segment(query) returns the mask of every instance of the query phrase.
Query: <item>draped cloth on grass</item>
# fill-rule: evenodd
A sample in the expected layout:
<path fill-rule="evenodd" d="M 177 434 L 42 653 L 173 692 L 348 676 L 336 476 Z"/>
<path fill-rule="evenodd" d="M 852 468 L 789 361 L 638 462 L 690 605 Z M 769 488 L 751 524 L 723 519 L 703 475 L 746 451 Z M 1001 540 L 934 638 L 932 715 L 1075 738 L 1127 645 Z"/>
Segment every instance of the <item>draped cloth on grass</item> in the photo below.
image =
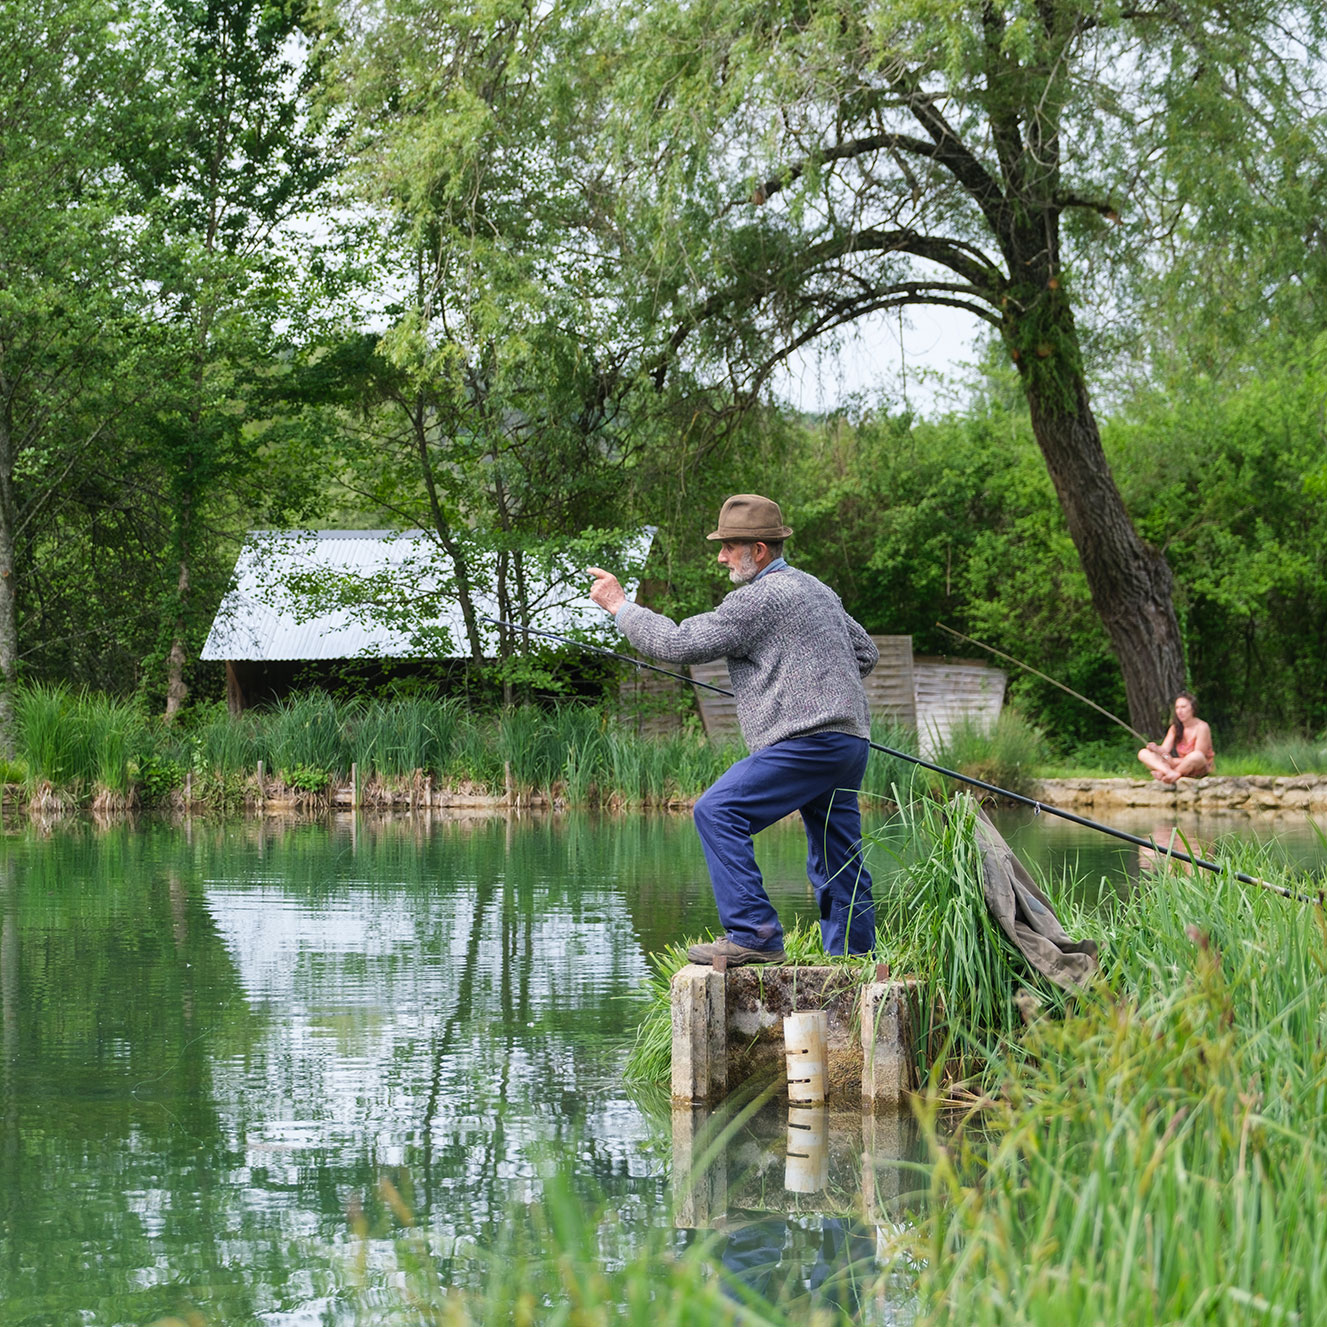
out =
<path fill-rule="evenodd" d="M 974 819 L 975 839 L 981 856 L 983 889 L 988 909 L 1005 934 L 1034 969 L 1067 991 L 1086 984 L 1097 969 L 1098 944 L 1090 939 L 1075 942 L 1066 934 L 1050 903 L 979 806 Z M 958 794 L 955 801 L 970 795 Z"/>

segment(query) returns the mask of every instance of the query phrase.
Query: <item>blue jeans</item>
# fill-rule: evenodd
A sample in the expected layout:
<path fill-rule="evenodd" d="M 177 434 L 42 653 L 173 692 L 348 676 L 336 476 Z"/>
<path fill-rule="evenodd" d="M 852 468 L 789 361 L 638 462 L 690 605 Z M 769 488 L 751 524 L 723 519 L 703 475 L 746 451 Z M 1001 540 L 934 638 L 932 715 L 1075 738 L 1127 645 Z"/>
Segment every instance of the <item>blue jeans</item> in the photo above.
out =
<path fill-rule="evenodd" d="M 869 953 L 875 943 L 875 920 L 871 878 L 862 861 L 858 792 L 869 752 L 866 740 L 843 733 L 823 732 L 784 740 L 762 749 L 734 764 L 696 803 L 693 814 L 708 866 L 720 920 L 730 938 L 749 948 L 775 950 L 782 948 L 783 929 L 765 890 L 755 856 L 752 836 L 794 811 L 801 811 L 808 843 L 807 870 L 819 907 L 822 938 L 827 954 Z"/>

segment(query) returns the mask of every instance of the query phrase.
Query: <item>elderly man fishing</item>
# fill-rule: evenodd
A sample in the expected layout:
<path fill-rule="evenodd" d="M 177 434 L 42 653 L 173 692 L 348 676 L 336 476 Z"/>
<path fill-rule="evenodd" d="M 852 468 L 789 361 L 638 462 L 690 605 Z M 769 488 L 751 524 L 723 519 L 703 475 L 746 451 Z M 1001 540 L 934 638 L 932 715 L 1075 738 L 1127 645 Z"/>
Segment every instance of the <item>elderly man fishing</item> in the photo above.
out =
<path fill-rule="evenodd" d="M 694 817 L 708 866 L 724 937 L 689 948 L 690 961 L 707 965 L 722 957 L 729 965 L 784 962 L 783 931 L 757 865 L 751 836 L 796 810 L 802 813 L 808 844 L 807 870 L 818 901 L 824 947 L 828 954 L 869 953 L 875 942 L 872 879 L 862 863 L 858 793 L 869 752 L 869 713 L 861 678 L 873 669 L 879 654 L 865 630 L 846 613 L 837 595 L 819 580 L 787 565 L 782 544 L 791 534 L 776 503 L 760 495 L 738 494 L 723 503 L 717 529 L 707 537 L 720 543 L 717 559 L 737 586 L 714 610 L 677 622 L 627 600 L 615 575 L 594 567 L 591 599 L 614 616 L 618 630 L 643 654 L 678 664 L 727 659 L 743 735 L 751 754 L 733 765 L 696 803 Z"/>

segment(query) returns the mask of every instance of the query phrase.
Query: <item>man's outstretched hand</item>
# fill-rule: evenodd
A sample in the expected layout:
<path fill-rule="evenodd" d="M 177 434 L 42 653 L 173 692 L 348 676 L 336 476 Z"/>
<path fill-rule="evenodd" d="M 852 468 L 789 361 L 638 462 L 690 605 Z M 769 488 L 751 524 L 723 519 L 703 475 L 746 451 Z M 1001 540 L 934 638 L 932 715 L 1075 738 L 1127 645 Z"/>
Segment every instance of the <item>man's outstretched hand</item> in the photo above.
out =
<path fill-rule="evenodd" d="M 596 579 L 590 590 L 591 600 L 614 616 L 627 601 L 625 594 L 618 580 L 612 573 L 598 567 L 591 567 L 586 570 Z"/>

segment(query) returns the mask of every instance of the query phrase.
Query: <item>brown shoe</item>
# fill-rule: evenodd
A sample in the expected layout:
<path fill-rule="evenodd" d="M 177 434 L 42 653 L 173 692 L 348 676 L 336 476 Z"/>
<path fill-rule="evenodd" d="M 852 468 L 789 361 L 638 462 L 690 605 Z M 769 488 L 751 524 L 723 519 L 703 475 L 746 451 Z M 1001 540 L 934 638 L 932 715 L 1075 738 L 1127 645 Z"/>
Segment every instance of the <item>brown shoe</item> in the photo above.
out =
<path fill-rule="evenodd" d="M 775 964 L 787 962 L 787 955 L 783 949 L 763 950 L 745 947 L 725 936 L 712 942 L 693 945 L 688 949 L 688 959 L 694 964 L 713 965 L 716 958 L 726 959 L 728 967 L 749 964 Z"/>

